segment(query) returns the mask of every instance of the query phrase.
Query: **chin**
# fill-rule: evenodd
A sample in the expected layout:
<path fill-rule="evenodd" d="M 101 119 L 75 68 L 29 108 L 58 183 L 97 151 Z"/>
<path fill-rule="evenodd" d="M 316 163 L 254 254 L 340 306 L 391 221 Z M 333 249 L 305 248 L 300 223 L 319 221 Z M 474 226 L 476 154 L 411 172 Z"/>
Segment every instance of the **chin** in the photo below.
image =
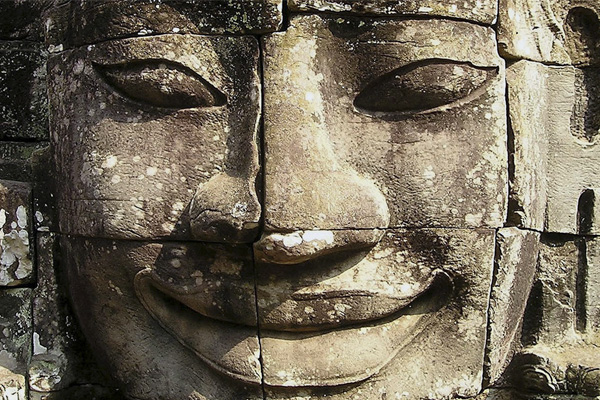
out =
<path fill-rule="evenodd" d="M 445 391 L 461 395 L 475 394 L 480 390 L 485 342 L 487 305 L 493 264 L 494 230 L 425 229 L 389 231 L 374 248 L 347 254 L 326 256 L 292 267 L 263 263 L 254 264 L 251 246 L 184 242 L 159 243 L 64 237 L 60 240 L 68 261 L 68 279 L 75 310 L 94 351 L 130 397 L 147 399 L 216 398 L 225 399 L 262 398 L 263 389 L 271 398 L 283 399 L 301 395 L 346 399 L 358 393 L 411 393 L 409 399 Z"/>

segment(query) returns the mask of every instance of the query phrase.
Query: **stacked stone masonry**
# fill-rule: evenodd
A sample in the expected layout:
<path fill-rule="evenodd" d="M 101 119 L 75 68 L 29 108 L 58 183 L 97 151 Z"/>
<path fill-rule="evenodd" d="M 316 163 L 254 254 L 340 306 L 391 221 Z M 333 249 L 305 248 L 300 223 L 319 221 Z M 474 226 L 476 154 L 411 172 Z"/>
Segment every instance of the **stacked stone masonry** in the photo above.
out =
<path fill-rule="evenodd" d="M 0 10 L 0 398 L 14 400 L 142 399 L 147 400 L 343 400 L 546 399 L 579 400 L 600 398 L 600 216 L 600 174 L 600 4 L 595 0 L 409 0 L 4 0 Z"/>

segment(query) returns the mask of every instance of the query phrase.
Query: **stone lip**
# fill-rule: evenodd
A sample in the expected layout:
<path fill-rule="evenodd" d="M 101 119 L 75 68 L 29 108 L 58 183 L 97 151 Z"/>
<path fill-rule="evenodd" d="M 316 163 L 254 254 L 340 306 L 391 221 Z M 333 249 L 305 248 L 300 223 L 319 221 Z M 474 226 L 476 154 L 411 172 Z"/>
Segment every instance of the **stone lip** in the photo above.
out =
<path fill-rule="evenodd" d="M 242 320 L 225 322 L 203 315 L 193 300 L 194 295 L 183 296 L 160 284 L 150 269 L 139 271 L 134 282 L 137 296 L 150 314 L 176 339 L 195 353 L 211 367 L 234 379 L 252 384 L 260 384 L 261 378 L 257 376 L 260 348 L 257 341 L 264 341 L 270 349 L 277 350 L 268 354 L 271 361 L 275 357 L 278 365 L 287 365 L 286 370 L 275 373 L 266 372 L 262 380 L 268 386 L 297 387 L 338 386 L 355 383 L 366 379 L 378 372 L 405 346 L 409 343 L 424 329 L 428 320 L 452 298 L 453 285 L 450 276 L 442 272 L 434 274 L 424 289 L 407 298 L 397 302 L 398 309 L 392 314 L 375 320 L 367 319 L 351 325 L 335 324 L 324 325 L 319 332 L 290 332 L 287 326 L 262 326 L 256 340 L 256 326 L 250 326 Z M 328 362 L 315 356 L 323 347 L 341 355 L 338 366 L 332 370 L 321 364 Z M 224 340 L 229 348 L 239 349 L 224 355 L 214 350 L 223 346 Z M 305 370 L 315 371 L 307 376 L 295 372 Z M 315 308 L 321 299 L 315 295 Z M 306 354 L 308 357 L 297 357 L 293 354 Z M 346 352 L 350 344 L 352 351 Z"/>
<path fill-rule="evenodd" d="M 426 304 L 430 305 L 444 303 L 450 297 L 452 282 L 448 275 L 438 270 L 433 272 L 422 281 L 398 284 L 402 288 L 393 294 L 375 287 L 349 287 L 337 290 L 332 287 L 326 288 L 305 288 L 284 294 L 276 308 L 269 304 L 261 308 L 259 303 L 259 317 L 261 329 L 277 332 L 287 332 L 294 333 L 311 332 L 316 333 L 343 328 L 359 327 L 368 324 L 379 324 L 386 320 L 393 320 L 409 314 L 414 314 L 416 309 Z M 259 285 L 258 292 L 269 289 Z"/>
<path fill-rule="evenodd" d="M 259 358 L 260 354 L 255 328 L 219 321 L 204 316 L 179 302 L 154 286 L 151 270 L 142 270 L 135 276 L 134 285 L 137 296 L 148 312 L 157 320 L 160 325 L 181 343 L 192 351 L 212 368 L 234 379 L 254 384 L 261 383 Z M 235 349 L 235 351 L 221 352 L 222 348 Z"/>
<path fill-rule="evenodd" d="M 221 282 L 203 278 L 194 284 L 180 282 L 171 277 L 169 279 L 149 269 L 138 274 L 135 284 L 138 295 L 151 314 L 157 297 L 162 297 L 171 304 L 174 313 L 192 312 L 207 318 L 235 324 L 282 332 L 319 332 L 373 322 L 405 313 L 410 313 L 414 303 L 426 297 L 431 298 L 440 297 L 452 287 L 451 279 L 445 272 L 436 269 L 428 271 L 424 276 L 398 281 L 388 287 L 381 287 L 376 284 L 356 282 L 347 282 L 340 278 L 333 278 L 333 282 L 321 286 L 318 281 L 303 288 L 284 280 L 271 281 L 259 280 L 256 284 L 255 291 L 250 289 L 254 287 L 254 276 L 249 276 L 232 278 L 224 275 L 215 278 Z M 258 317 L 253 313 L 248 313 L 248 307 L 241 307 L 242 304 L 257 304 L 256 296 L 262 301 L 258 301 Z M 213 297 L 202 294 L 215 291 L 215 285 L 228 290 L 218 291 Z M 278 293 L 275 299 L 268 293 Z M 280 266 L 284 268 L 295 268 L 291 266 Z M 310 264 L 306 262 L 305 267 L 309 268 Z"/>

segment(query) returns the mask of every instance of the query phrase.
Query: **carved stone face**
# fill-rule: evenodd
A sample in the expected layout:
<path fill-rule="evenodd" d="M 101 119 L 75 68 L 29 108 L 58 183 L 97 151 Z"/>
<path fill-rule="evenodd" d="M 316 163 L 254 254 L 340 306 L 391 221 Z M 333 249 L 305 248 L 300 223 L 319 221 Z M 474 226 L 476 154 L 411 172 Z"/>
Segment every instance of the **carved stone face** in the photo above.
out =
<path fill-rule="evenodd" d="M 309 398 L 358 399 L 443 397 L 476 395 L 481 388 L 496 231 L 504 222 L 506 212 L 507 166 L 504 61 L 498 56 L 494 30 L 479 24 L 439 19 L 388 19 L 350 16 L 294 15 L 287 30 L 256 37 L 177 34 L 110 40 L 63 51 L 50 59 L 53 140 L 58 168 L 61 241 L 77 315 L 92 345 L 131 397 L 147 399 L 221 399 L 262 398 L 276 399 Z"/>

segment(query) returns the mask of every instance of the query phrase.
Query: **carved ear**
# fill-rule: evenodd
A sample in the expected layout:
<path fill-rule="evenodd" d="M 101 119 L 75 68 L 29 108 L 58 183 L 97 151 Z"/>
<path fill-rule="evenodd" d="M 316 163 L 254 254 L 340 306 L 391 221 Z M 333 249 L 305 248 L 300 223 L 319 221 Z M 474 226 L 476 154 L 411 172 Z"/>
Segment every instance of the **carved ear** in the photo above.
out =
<path fill-rule="evenodd" d="M 478 67 L 466 62 L 459 62 L 448 60 L 433 59 L 416 62 L 391 71 L 371 81 L 355 98 L 354 105 L 358 111 L 366 113 L 421 113 L 435 110 L 443 106 L 451 107 L 472 100 L 482 93 L 491 77 L 496 75 L 498 68 L 494 67 Z"/>
<path fill-rule="evenodd" d="M 163 108 L 183 109 L 188 108 L 223 106 L 227 103 L 226 95 L 189 68 L 171 61 L 150 59 L 109 65 L 94 64 L 95 69 L 105 82 L 117 92 L 123 96 L 140 103 Z"/>

